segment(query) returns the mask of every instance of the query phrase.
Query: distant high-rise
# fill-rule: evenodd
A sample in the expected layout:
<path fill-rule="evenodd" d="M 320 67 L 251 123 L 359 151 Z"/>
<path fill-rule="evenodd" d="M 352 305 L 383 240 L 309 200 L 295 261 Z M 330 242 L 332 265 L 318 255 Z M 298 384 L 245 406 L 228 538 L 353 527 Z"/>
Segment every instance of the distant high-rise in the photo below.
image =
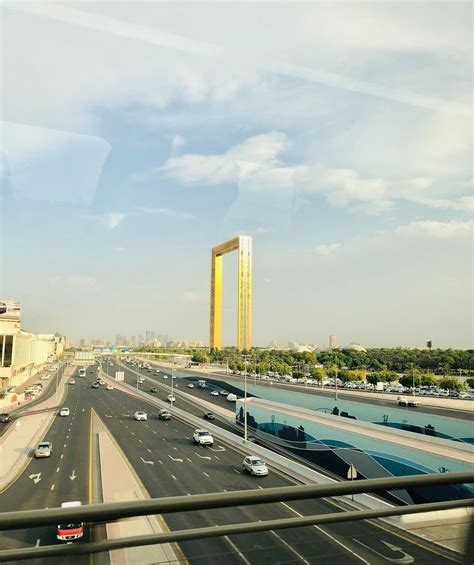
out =
<path fill-rule="evenodd" d="M 131 336 L 131 341 L 130 339 L 132 347 L 135 347 L 136 345 L 136 336 Z"/>
<path fill-rule="evenodd" d="M 85 339 L 80 339 L 79 346 L 80 348 L 84 348 L 85 346 Z"/>
<path fill-rule="evenodd" d="M 149 342 L 151 337 L 150 330 L 146 330 L 145 335 L 145 340 L 147 344 Z"/>
<path fill-rule="evenodd" d="M 151 331 L 151 338 L 150 336 L 151 341 L 154 341 L 156 338 L 156 333 L 155 331 Z"/>
<path fill-rule="evenodd" d="M 161 338 L 162 345 L 163 343 L 166 347 L 168 340 L 169 342 L 169 336 L 165 334 L 163 335 L 162 336 L 162 340 Z"/>
<path fill-rule="evenodd" d="M 138 339 L 138 345 L 139 345 L 143 344 L 144 340 L 143 335 L 141 334 L 139 334 Z"/>
<path fill-rule="evenodd" d="M 332 349 L 336 348 L 337 347 L 336 336 L 334 335 L 330 335 L 329 338 L 329 348 Z"/>

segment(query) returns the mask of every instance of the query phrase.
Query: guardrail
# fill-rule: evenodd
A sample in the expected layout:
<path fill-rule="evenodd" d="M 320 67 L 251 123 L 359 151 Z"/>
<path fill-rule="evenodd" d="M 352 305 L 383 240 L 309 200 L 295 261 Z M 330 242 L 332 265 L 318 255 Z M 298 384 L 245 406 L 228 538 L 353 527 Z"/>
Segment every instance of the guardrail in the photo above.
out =
<path fill-rule="evenodd" d="M 180 496 L 136 501 L 96 504 L 73 508 L 55 508 L 23 511 L 5 512 L 0 517 L 0 531 L 49 525 L 53 526 L 60 522 L 106 522 L 135 516 L 203 510 L 286 501 L 389 490 L 411 487 L 423 487 L 465 483 L 474 483 L 474 473 L 446 473 L 431 475 L 419 475 L 393 478 L 373 479 L 332 484 L 277 487 L 260 490 L 244 490 L 225 493 Z M 46 546 L 6 550 L 0 551 L 0 562 L 12 560 L 32 559 L 51 556 L 87 554 L 122 548 L 156 544 L 263 531 L 370 519 L 465 507 L 474 508 L 474 498 L 464 500 L 448 501 L 382 509 L 341 512 L 259 522 L 214 526 L 147 535 L 61 546 Z M 472 553 L 474 540 L 470 539 L 466 553 L 467 557 Z"/>

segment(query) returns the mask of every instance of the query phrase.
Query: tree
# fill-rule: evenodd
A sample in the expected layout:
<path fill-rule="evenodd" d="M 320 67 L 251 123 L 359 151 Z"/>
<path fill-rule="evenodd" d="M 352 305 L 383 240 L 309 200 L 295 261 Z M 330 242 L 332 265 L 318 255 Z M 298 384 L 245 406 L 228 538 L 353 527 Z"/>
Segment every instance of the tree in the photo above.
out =
<path fill-rule="evenodd" d="M 196 351 L 193 355 L 191 359 L 193 362 L 202 363 L 206 363 L 210 360 L 207 354 L 201 351 Z"/>
<path fill-rule="evenodd" d="M 439 386 L 444 389 L 447 390 L 452 390 L 459 391 L 463 389 L 465 384 L 461 382 L 461 381 L 454 377 L 442 377 L 439 381 Z"/>
<path fill-rule="evenodd" d="M 474 378 L 467 378 L 466 381 L 468 387 L 470 388 L 474 388 Z"/>
<path fill-rule="evenodd" d="M 324 370 L 320 368 L 312 368 L 310 371 L 311 377 L 314 379 L 319 381 L 320 382 L 325 378 L 326 374 Z"/>

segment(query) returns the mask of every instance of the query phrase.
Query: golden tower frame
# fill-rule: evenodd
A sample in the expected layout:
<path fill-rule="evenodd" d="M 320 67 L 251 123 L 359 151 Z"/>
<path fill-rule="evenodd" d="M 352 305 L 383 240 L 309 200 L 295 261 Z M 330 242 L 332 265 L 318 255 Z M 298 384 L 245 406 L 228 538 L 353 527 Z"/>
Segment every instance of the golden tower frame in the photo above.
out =
<path fill-rule="evenodd" d="M 251 273 L 252 251 L 252 237 L 240 235 L 211 249 L 210 328 L 210 337 L 209 341 L 210 349 L 220 349 L 222 334 L 222 289 L 223 255 L 238 250 L 238 312 L 237 345 L 238 350 L 251 349 L 251 324 L 252 288 Z"/>

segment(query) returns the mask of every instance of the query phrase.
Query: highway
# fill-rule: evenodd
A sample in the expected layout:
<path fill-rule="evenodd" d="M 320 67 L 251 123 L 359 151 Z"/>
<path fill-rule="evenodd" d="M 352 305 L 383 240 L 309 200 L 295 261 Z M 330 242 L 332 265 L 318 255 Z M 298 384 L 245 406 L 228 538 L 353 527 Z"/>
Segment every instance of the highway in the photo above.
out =
<path fill-rule="evenodd" d="M 11 487 L 0 496 L 0 510 L 54 507 L 67 500 L 88 502 L 90 415 L 93 408 L 113 435 L 152 498 L 157 497 L 271 487 L 295 484 L 292 479 L 270 468 L 269 477 L 255 478 L 241 472 L 244 453 L 218 440 L 211 449 L 198 447 L 191 442 L 192 427 L 175 417 L 169 422 L 157 420 L 157 407 L 117 390 L 108 391 L 103 387 L 91 389 L 91 370 L 86 379 L 76 379 L 76 385 L 70 385 L 64 405 L 71 408 L 71 417 L 56 417 L 44 437 L 53 443 L 52 458 L 32 460 L 25 471 Z M 187 559 L 191 564 L 224 563 L 263 563 L 384 563 L 411 556 L 405 563 L 446 563 L 455 560 L 452 553 L 437 550 L 428 544 L 407 534 L 398 535 L 375 522 L 359 522 L 321 527 L 310 527 L 184 542 L 179 545 Z M 165 515 L 165 520 L 171 530 L 218 524 L 236 523 L 341 511 L 339 507 L 327 500 L 302 501 Z M 7 548 L 55 543 L 55 527 L 3 533 L 0 537 L 0 547 Z M 153 381 L 161 382 L 159 397 L 166 398 L 167 380 L 154 373 Z M 145 410 L 150 418 L 145 422 L 136 422 L 132 417 L 136 410 Z M 206 399 L 229 405 L 223 397 L 212 397 Z M 127 369 L 127 380 L 133 383 L 137 377 Z M 186 381 L 177 377 L 178 392 Z M 66 563 L 65 558 L 47 560 L 55 563 Z M 192 406 L 196 413 L 206 411 Z M 73 563 L 86 562 L 75 557 Z M 143 387 L 150 388 L 149 380 Z M 180 408 L 184 401 L 178 398 Z M 144 376 L 153 375 L 145 371 Z"/>

